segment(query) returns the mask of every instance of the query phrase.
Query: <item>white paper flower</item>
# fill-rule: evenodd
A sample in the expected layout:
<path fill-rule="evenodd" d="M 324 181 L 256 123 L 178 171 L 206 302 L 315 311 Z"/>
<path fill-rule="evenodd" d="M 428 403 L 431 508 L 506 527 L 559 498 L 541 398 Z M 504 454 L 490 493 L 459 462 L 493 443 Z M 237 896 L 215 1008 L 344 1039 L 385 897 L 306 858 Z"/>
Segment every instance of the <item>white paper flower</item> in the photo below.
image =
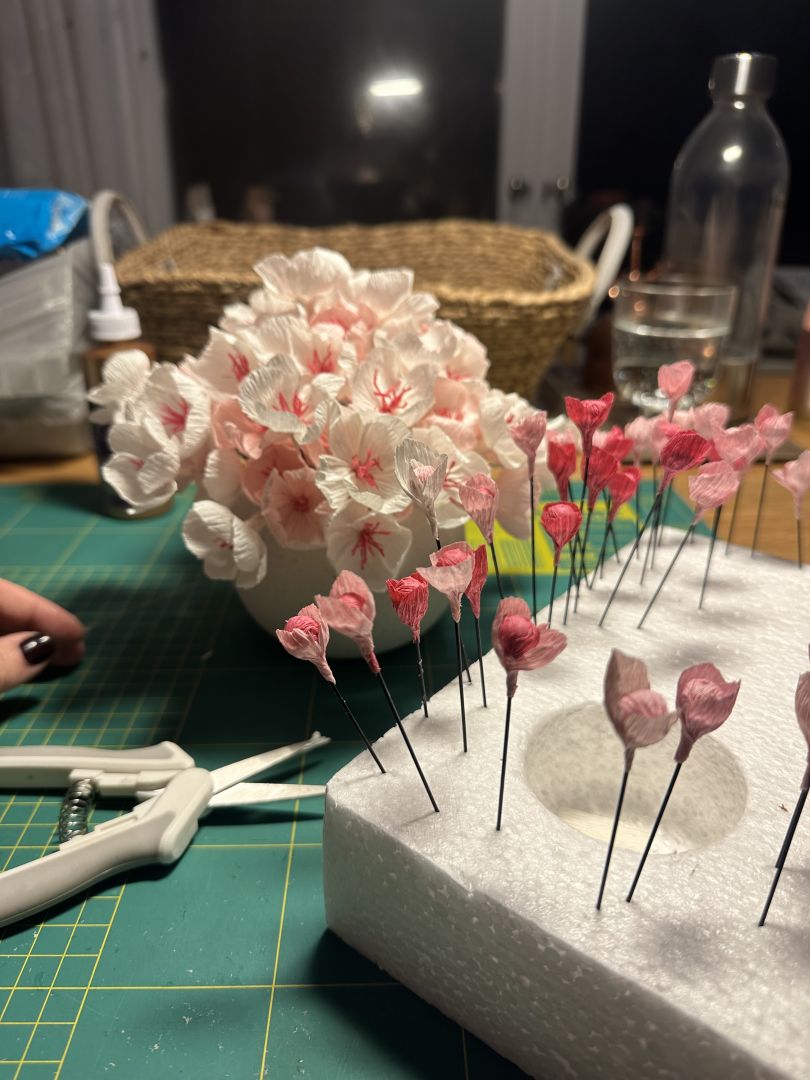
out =
<path fill-rule="evenodd" d="M 88 401 L 99 407 L 92 412 L 90 417 L 93 423 L 109 425 L 118 420 L 132 419 L 132 407 L 141 395 L 149 374 L 151 363 L 148 356 L 142 350 L 132 349 L 114 353 L 102 366 L 102 382 L 88 391 Z"/>
<path fill-rule="evenodd" d="M 233 580 L 240 588 L 251 588 L 260 582 L 266 574 L 266 548 L 259 534 L 246 522 L 238 518 L 228 509 L 211 500 L 201 500 L 193 505 L 183 523 L 182 535 L 187 548 L 203 562 L 204 571 L 209 578 L 216 580 Z"/>
<path fill-rule="evenodd" d="M 327 554 L 335 570 L 349 569 L 361 576 L 373 591 L 382 591 L 388 578 L 396 577 L 411 546 L 412 534 L 410 530 L 402 527 L 394 517 L 371 512 L 353 501 L 331 519 L 326 534 Z"/>
<path fill-rule="evenodd" d="M 469 385 L 482 395 L 487 392 L 486 377 L 489 367 L 485 346 L 476 337 L 450 322 L 443 320 L 435 320 L 420 336 L 423 343 L 429 351 L 435 353 L 443 374 L 446 378 Z"/>
<path fill-rule="evenodd" d="M 266 483 L 262 499 L 262 515 L 270 531 L 281 546 L 296 549 L 320 548 L 324 546 L 324 531 L 327 518 L 323 494 L 316 485 L 314 469 L 303 467 L 284 472 L 272 471 Z"/>
<path fill-rule="evenodd" d="M 531 407 L 516 393 L 505 393 L 499 390 L 491 390 L 480 402 L 480 426 L 483 439 L 501 465 L 513 468 L 525 463 L 525 456 L 515 443 L 506 420 L 507 416 L 519 417 L 523 412 L 529 412 Z"/>
<path fill-rule="evenodd" d="M 314 328 L 301 316 L 285 315 L 263 322 L 247 335 L 260 353 L 267 358 L 273 355 L 280 354 L 292 357 L 298 365 L 303 381 L 311 381 L 326 394 L 337 395 L 342 393 L 356 366 L 356 356 L 353 348 L 345 342 L 341 333 L 333 328 Z"/>
<path fill-rule="evenodd" d="M 243 458 L 233 449 L 214 449 L 208 453 L 203 470 L 203 485 L 207 496 L 214 501 L 233 508 L 243 495 L 242 476 L 244 465 Z"/>
<path fill-rule="evenodd" d="M 181 369 L 190 376 L 200 382 L 211 396 L 217 398 L 230 397 L 238 393 L 240 385 L 259 364 L 259 359 L 251 344 L 244 337 L 224 332 L 212 327 L 209 331 L 209 339 L 204 350 L 197 359 L 190 358 L 185 361 Z"/>
<path fill-rule="evenodd" d="M 258 368 L 241 383 L 239 391 L 239 403 L 245 415 L 277 435 L 290 436 L 300 443 L 310 441 L 320 433 L 312 430 L 315 419 L 315 409 L 322 396 L 312 383 L 305 381 L 295 359 L 280 353 L 272 357 L 267 364 Z"/>
<path fill-rule="evenodd" d="M 440 428 L 457 446 L 466 451 L 474 450 L 481 440 L 479 398 L 467 388 L 466 384 L 443 377 L 439 377 L 434 379 L 434 407 L 421 423 Z"/>
<path fill-rule="evenodd" d="M 317 297 L 348 283 L 352 272 L 349 264 L 344 257 L 336 252 L 320 248 L 316 248 L 299 252 L 291 257 L 276 254 L 268 256 L 255 265 L 254 269 L 271 293 L 275 293 L 281 298 L 297 303 L 309 304 Z"/>
<path fill-rule="evenodd" d="M 113 454 L 102 467 L 102 477 L 124 501 L 139 510 L 146 511 L 164 505 L 178 490 L 177 480 L 180 464 L 177 448 L 172 444 L 165 445 L 156 440 L 136 422 L 121 422 L 112 428 L 109 435 L 109 444 Z"/>
<path fill-rule="evenodd" d="M 447 455 L 437 453 L 424 443 L 408 437 L 398 445 L 395 454 L 395 471 L 398 482 L 411 500 L 426 517 L 434 539 L 438 541 L 438 523 L 435 504 L 442 492 L 448 464 Z"/>
<path fill-rule="evenodd" d="M 167 445 L 171 443 L 176 448 L 181 460 L 193 455 L 208 438 L 211 418 L 211 402 L 201 385 L 173 364 L 165 363 L 153 367 L 137 405 L 137 418 L 154 439 Z"/>
<path fill-rule="evenodd" d="M 408 504 L 408 497 L 402 490 L 396 476 L 394 465 L 395 446 L 410 434 L 408 427 L 395 417 L 344 411 L 343 415 L 331 426 L 329 434 L 329 452 L 320 456 L 316 481 L 333 511 L 339 511 L 351 500 L 381 513 L 392 513 L 403 510 Z"/>
<path fill-rule="evenodd" d="M 429 365 L 421 365 L 407 370 L 394 349 L 386 346 L 373 349 L 358 369 L 351 383 L 352 402 L 356 408 L 397 417 L 409 426 L 416 424 L 432 408 L 434 374 Z"/>

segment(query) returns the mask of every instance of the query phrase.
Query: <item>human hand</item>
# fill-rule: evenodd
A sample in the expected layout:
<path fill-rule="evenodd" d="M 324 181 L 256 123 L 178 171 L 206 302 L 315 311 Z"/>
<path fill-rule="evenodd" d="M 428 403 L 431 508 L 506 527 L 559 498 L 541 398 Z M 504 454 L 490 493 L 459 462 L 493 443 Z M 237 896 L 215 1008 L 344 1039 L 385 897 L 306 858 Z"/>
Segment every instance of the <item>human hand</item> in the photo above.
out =
<path fill-rule="evenodd" d="M 0 694 L 34 677 L 50 664 L 57 666 L 70 666 L 79 662 L 84 654 L 86 629 L 77 618 L 53 602 L 9 581 L 0 579 Z"/>

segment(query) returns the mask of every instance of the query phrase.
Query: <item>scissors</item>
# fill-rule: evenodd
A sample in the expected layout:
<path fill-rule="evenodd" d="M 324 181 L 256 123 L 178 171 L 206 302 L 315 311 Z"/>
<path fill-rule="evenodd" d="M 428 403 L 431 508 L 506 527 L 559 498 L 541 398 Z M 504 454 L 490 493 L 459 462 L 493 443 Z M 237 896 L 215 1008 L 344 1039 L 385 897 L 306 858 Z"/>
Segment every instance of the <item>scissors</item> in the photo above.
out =
<path fill-rule="evenodd" d="M 193 758 L 174 743 L 166 742 L 143 748 L 120 750 L 51 745 L 11 747 L 0 750 L 0 788 L 68 789 L 60 811 L 59 847 L 52 853 L 0 873 L 0 927 L 53 906 L 116 873 L 150 863 L 170 864 L 181 857 L 197 830 L 199 820 L 209 809 L 324 796 L 325 786 L 313 785 L 245 782 L 282 762 L 329 743 L 330 739 L 316 732 L 307 740 L 255 755 L 210 771 L 196 766 Z M 87 832 L 87 817 L 97 795 L 133 796 L 138 804 L 129 813 L 101 822 Z"/>

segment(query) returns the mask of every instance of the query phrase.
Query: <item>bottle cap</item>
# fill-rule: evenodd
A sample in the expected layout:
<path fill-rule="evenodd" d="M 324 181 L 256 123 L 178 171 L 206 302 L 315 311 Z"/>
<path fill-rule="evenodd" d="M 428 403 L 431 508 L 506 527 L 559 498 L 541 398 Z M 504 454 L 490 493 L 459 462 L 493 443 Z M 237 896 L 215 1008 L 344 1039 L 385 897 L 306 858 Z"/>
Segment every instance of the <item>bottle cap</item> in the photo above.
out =
<path fill-rule="evenodd" d="M 768 98 L 774 89 L 777 67 L 777 61 L 774 56 L 758 53 L 739 52 L 720 56 L 715 59 L 709 83 L 709 90 L 712 98 L 755 96 Z"/>
<path fill-rule="evenodd" d="M 107 262 L 99 263 L 99 285 L 100 307 L 89 311 L 89 328 L 92 339 L 99 342 L 108 342 L 138 340 L 141 335 L 141 325 L 137 311 L 131 307 L 124 306 L 121 301 L 120 290 L 113 265 Z"/>

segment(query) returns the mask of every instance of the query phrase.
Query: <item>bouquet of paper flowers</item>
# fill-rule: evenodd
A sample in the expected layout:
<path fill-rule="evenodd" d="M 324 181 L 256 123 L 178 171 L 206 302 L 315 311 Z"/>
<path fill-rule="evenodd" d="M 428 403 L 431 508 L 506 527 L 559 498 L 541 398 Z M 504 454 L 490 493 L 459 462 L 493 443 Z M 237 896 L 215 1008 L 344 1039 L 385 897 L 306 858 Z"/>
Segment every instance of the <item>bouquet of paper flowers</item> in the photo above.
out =
<path fill-rule="evenodd" d="M 509 428 L 531 409 L 520 397 L 489 388 L 484 345 L 453 323 L 436 318 L 437 302 L 430 294 L 415 292 L 410 270 L 356 271 L 336 252 L 316 248 L 289 257 L 271 254 L 255 267 L 262 282 L 246 303 L 228 305 L 199 357 L 151 367 L 144 353 L 131 350 L 114 355 L 105 366 L 103 383 L 90 392 L 97 422 L 109 424 L 110 457 L 103 469 L 104 478 L 127 503 L 142 510 L 157 507 L 192 482 L 198 494 L 183 524 L 183 538 L 210 578 L 231 580 L 244 589 L 257 585 L 268 574 L 267 534 L 285 549 L 324 548 L 334 569 L 355 571 L 377 592 L 403 568 L 412 545 L 413 503 L 396 470 L 396 449 L 407 438 L 420 443 L 420 461 L 446 463 L 434 501 L 438 529 L 458 529 L 469 517 L 458 496 L 459 486 L 480 474 L 493 479 L 499 490 L 499 520 L 513 536 L 530 535 L 527 462 Z M 537 488 L 549 485 L 543 453 L 538 466 Z"/>

